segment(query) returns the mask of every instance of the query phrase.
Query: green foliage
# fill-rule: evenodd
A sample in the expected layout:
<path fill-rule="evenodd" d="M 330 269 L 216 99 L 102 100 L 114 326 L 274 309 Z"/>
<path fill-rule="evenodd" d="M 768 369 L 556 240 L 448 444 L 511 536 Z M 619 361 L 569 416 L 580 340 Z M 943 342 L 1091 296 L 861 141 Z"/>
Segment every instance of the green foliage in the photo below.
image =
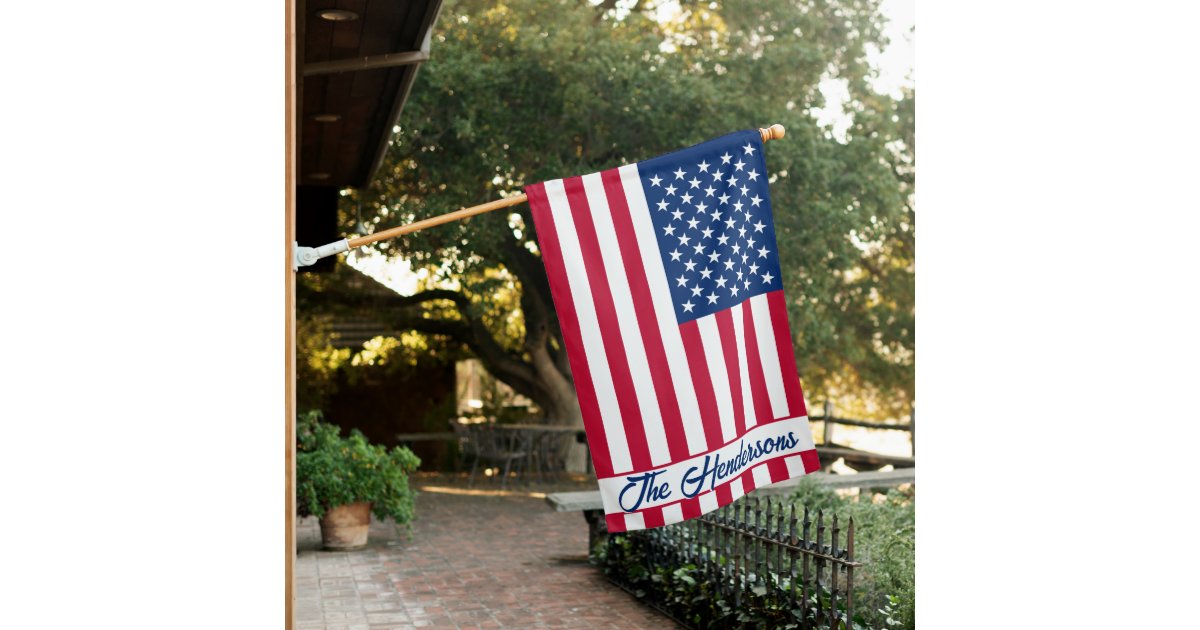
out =
<path fill-rule="evenodd" d="M 606 574 L 627 585 L 637 597 L 664 610 L 673 617 L 697 628 L 800 628 L 802 620 L 807 620 L 807 627 L 817 629 L 831 628 L 827 619 L 817 619 L 815 612 L 820 608 L 829 609 L 829 593 L 821 587 L 810 595 L 807 607 L 799 600 L 794 606 L 787 594 L 791 586 L 787 579 L 768 574 L 750 590 L 742 592 L 740 603 L 719 591 L 706 573 L 692 564 L 650 571 L 646 558 L 650 533 L 642 531 L 614 535 L 610 543 L 598 556 Z M 867 630 L 860 615 L 855 613 L 855 620 L 848 630 Z M 839 601 L 838 608 L 844 618 L 844 601 Z M 844 620 L 836 628 L 846 629 Z"/>
<path fill-rule="evenodd" d="M 372 503 L 372 512 L 380 519 L 392 517 L 397 524 L 409 524 L 413 517 L 413 495 L 408 483 L 408 476 L 417 470 L 420 460 L 406 447 L 395 447 L 389 451 L 383 446 L 369 444 L 360 431 L 353 429 L 348 437 L 342 438 L 339 427 L 323 422 L 319 410 L 300 415 L 297 424 L 297 443 L 296 466 L 298 513 L 303 516 L 312 515 L 320 517 L 328 510 L 341 505 L 367 501 Z"/>
<path fill-rule="evenodd" d="M 791 498 L 798 506 L 807 505 L 811 510 L 820 509 L 838 514 L 839 518 L 852 518 L 855 524 L 855 559 L 866 565 L 855 574 L 857 610 L 871 627 L 915 628 L 915 490 L 904 493 L 893 490 L 875 500 L 845 497 L 809 478 L 804 478 Z"/>
<path fill-rule="evenodd" d="M 870 90 L 866 51 L 884 46 L 878 0 L 734 0 L 707 3 L 683 2 L 675 18 L 654 19 L 655 2 L 602 10 L 580 0 L 448 0 L 436 28 L 431 61 L 423 65 L 384 164 L 369 190 L 357 191 L 347 202 L 362 200 L 368 217 L 381 229 L 519 192 L 523 185 L 643 160 L 736 130 L 778 122 L 787 126 L 787 139 L 767 145 L 773 206 L 800 372 L 810 398 L 831 400 L 863 417 L 903 417 L 913 399 L 913 271 L 915 220 L 913 209 L 913 94 L 897 99 Z M 427 276 L 425 287 L 448 287 L 467 296 L 469 316 L 483 322 L 507 352 L 532 364 L 524 320 L 549 307 L 543 270 L 520 257 L 539 250 L 527 207 L 517 206 L 510 211 L 490 213 L 377 245 L 386 254 L 404 257 Z M 818 87 L 823 79 L 845 80 L 850 97 L 844 108 L 853 120 L 843 137 L 817 124 L 810 111 L 826 104 Z M 428 318 L 459 318 L 444 302 L 424 306 Z M 493 362 L 488 368 L 528 395 L 539 395 L 534 384 L 523 387 Z M 868 401 L 860 410 L 847 401 Z"/>
<path fill-rule="evenodd" d="M 842 519 L 852 518 L 855 525 L 855 560 L 865 565 L 855 570 L 854 611 L 850 629 L 915 629 L 915 494 L 892 491 L 878 502 L 842 497 L 837 492 L 810 479 L 804 479 L 791 498 L 800 513 L 806 505 L 812 513 L 824 510 L 827 524 L 831 513 Z M 594 555 L 607 574 L 632 588 L 635 595 L 666 609 L 669 613 L 695 627 L 732 628 L 795 628 L 808 615 L 809 627 L 826 628 L 826 621 L 812 618 L 818 603 L 827 610 L 829 593 L 822 589 L 810 595 L 809 606 L 792 606 L 789 599 L 780 595 L 791 588 L 786 576 L 769 575 L 750 592 L 744 592 L 739 606 L 721 594 L 703 571 L 690 564 L 651 571 L 647 557 L 652 531 L 612 535 L 607 545 L 598 545 Z"/>

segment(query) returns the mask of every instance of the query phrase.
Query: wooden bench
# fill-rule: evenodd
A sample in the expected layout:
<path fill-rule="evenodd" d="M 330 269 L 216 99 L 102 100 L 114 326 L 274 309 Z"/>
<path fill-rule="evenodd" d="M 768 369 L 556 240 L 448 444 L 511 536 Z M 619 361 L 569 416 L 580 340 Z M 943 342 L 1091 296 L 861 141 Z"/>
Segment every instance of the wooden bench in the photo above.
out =
<path fill-rule="evenodd" d="M 882 472 L 878 471 L 843 475 L 818 472 L 803 477 L 786 480 L 754 491 L 754 496 L 773 496 L 790 494 L 803 478 L 811 478 L 830 488 L 887 488 L 915 482 L 915 467 Z M 589 527 L 589 553 L 607 533 L 604 516 L 604 511 L 600 493 L 595 491 L 560 492 L 547 495 L 545 500 L 557 512 L 582 512 Z"/>

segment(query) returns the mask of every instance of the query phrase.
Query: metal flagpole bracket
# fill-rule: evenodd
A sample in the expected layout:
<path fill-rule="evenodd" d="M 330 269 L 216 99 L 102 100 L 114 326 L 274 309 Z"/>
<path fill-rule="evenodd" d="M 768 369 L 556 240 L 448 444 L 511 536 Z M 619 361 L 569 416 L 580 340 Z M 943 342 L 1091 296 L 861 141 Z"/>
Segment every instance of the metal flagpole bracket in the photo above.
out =
<path fill-rule="evenodd" d="M 310 266 L 314 264 L 322 258 L 348 251 L 350 248 L 348 239 L 342 239 L 342 240 L 324 245 L 316 248 L 299 246 L 298 243 L 294 243 L 294 249 L 293 270 L 295 271 L 302 266 Z"/>

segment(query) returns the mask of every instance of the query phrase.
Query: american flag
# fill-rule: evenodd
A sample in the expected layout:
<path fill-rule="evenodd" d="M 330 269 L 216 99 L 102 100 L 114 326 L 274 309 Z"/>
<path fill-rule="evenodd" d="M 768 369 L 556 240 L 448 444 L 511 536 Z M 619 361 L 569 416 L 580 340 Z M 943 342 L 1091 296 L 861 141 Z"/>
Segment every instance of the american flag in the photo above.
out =
<path fill-rule="evenodd" d="M 639 163 L 592 174 L 538 183 L 526 189 L 567 351 L 610 532 L 656 527 L 692 518 L 729 503 L 753 489 L 814 471 L 818 466 L 792 349 L 760 132 L 750 129 Z"/>

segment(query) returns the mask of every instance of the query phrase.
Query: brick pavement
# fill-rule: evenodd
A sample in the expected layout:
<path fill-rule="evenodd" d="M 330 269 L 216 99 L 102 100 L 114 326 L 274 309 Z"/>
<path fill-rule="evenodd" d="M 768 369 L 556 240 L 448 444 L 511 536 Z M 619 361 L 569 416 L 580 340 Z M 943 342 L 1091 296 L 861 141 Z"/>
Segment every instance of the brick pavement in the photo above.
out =
<path fill-rule="evenodd" d="M 608 582 L 598 568 L 586 563 L 587 527 L 580 513 L 553 513 L 542 499 L 508 492 L 508 496 L 476 496 L 424 490 L 416 499 L 416 519 L 411 538 L 388 522 L 373 522 L 369 547 L 352 553 L 319 551 L 319 531 L 315 518 L 302 519 L 297 532 L 299 552 L 296 567 L 296 630 L 412 628 L 672 628 L 675 624 Z"/>

